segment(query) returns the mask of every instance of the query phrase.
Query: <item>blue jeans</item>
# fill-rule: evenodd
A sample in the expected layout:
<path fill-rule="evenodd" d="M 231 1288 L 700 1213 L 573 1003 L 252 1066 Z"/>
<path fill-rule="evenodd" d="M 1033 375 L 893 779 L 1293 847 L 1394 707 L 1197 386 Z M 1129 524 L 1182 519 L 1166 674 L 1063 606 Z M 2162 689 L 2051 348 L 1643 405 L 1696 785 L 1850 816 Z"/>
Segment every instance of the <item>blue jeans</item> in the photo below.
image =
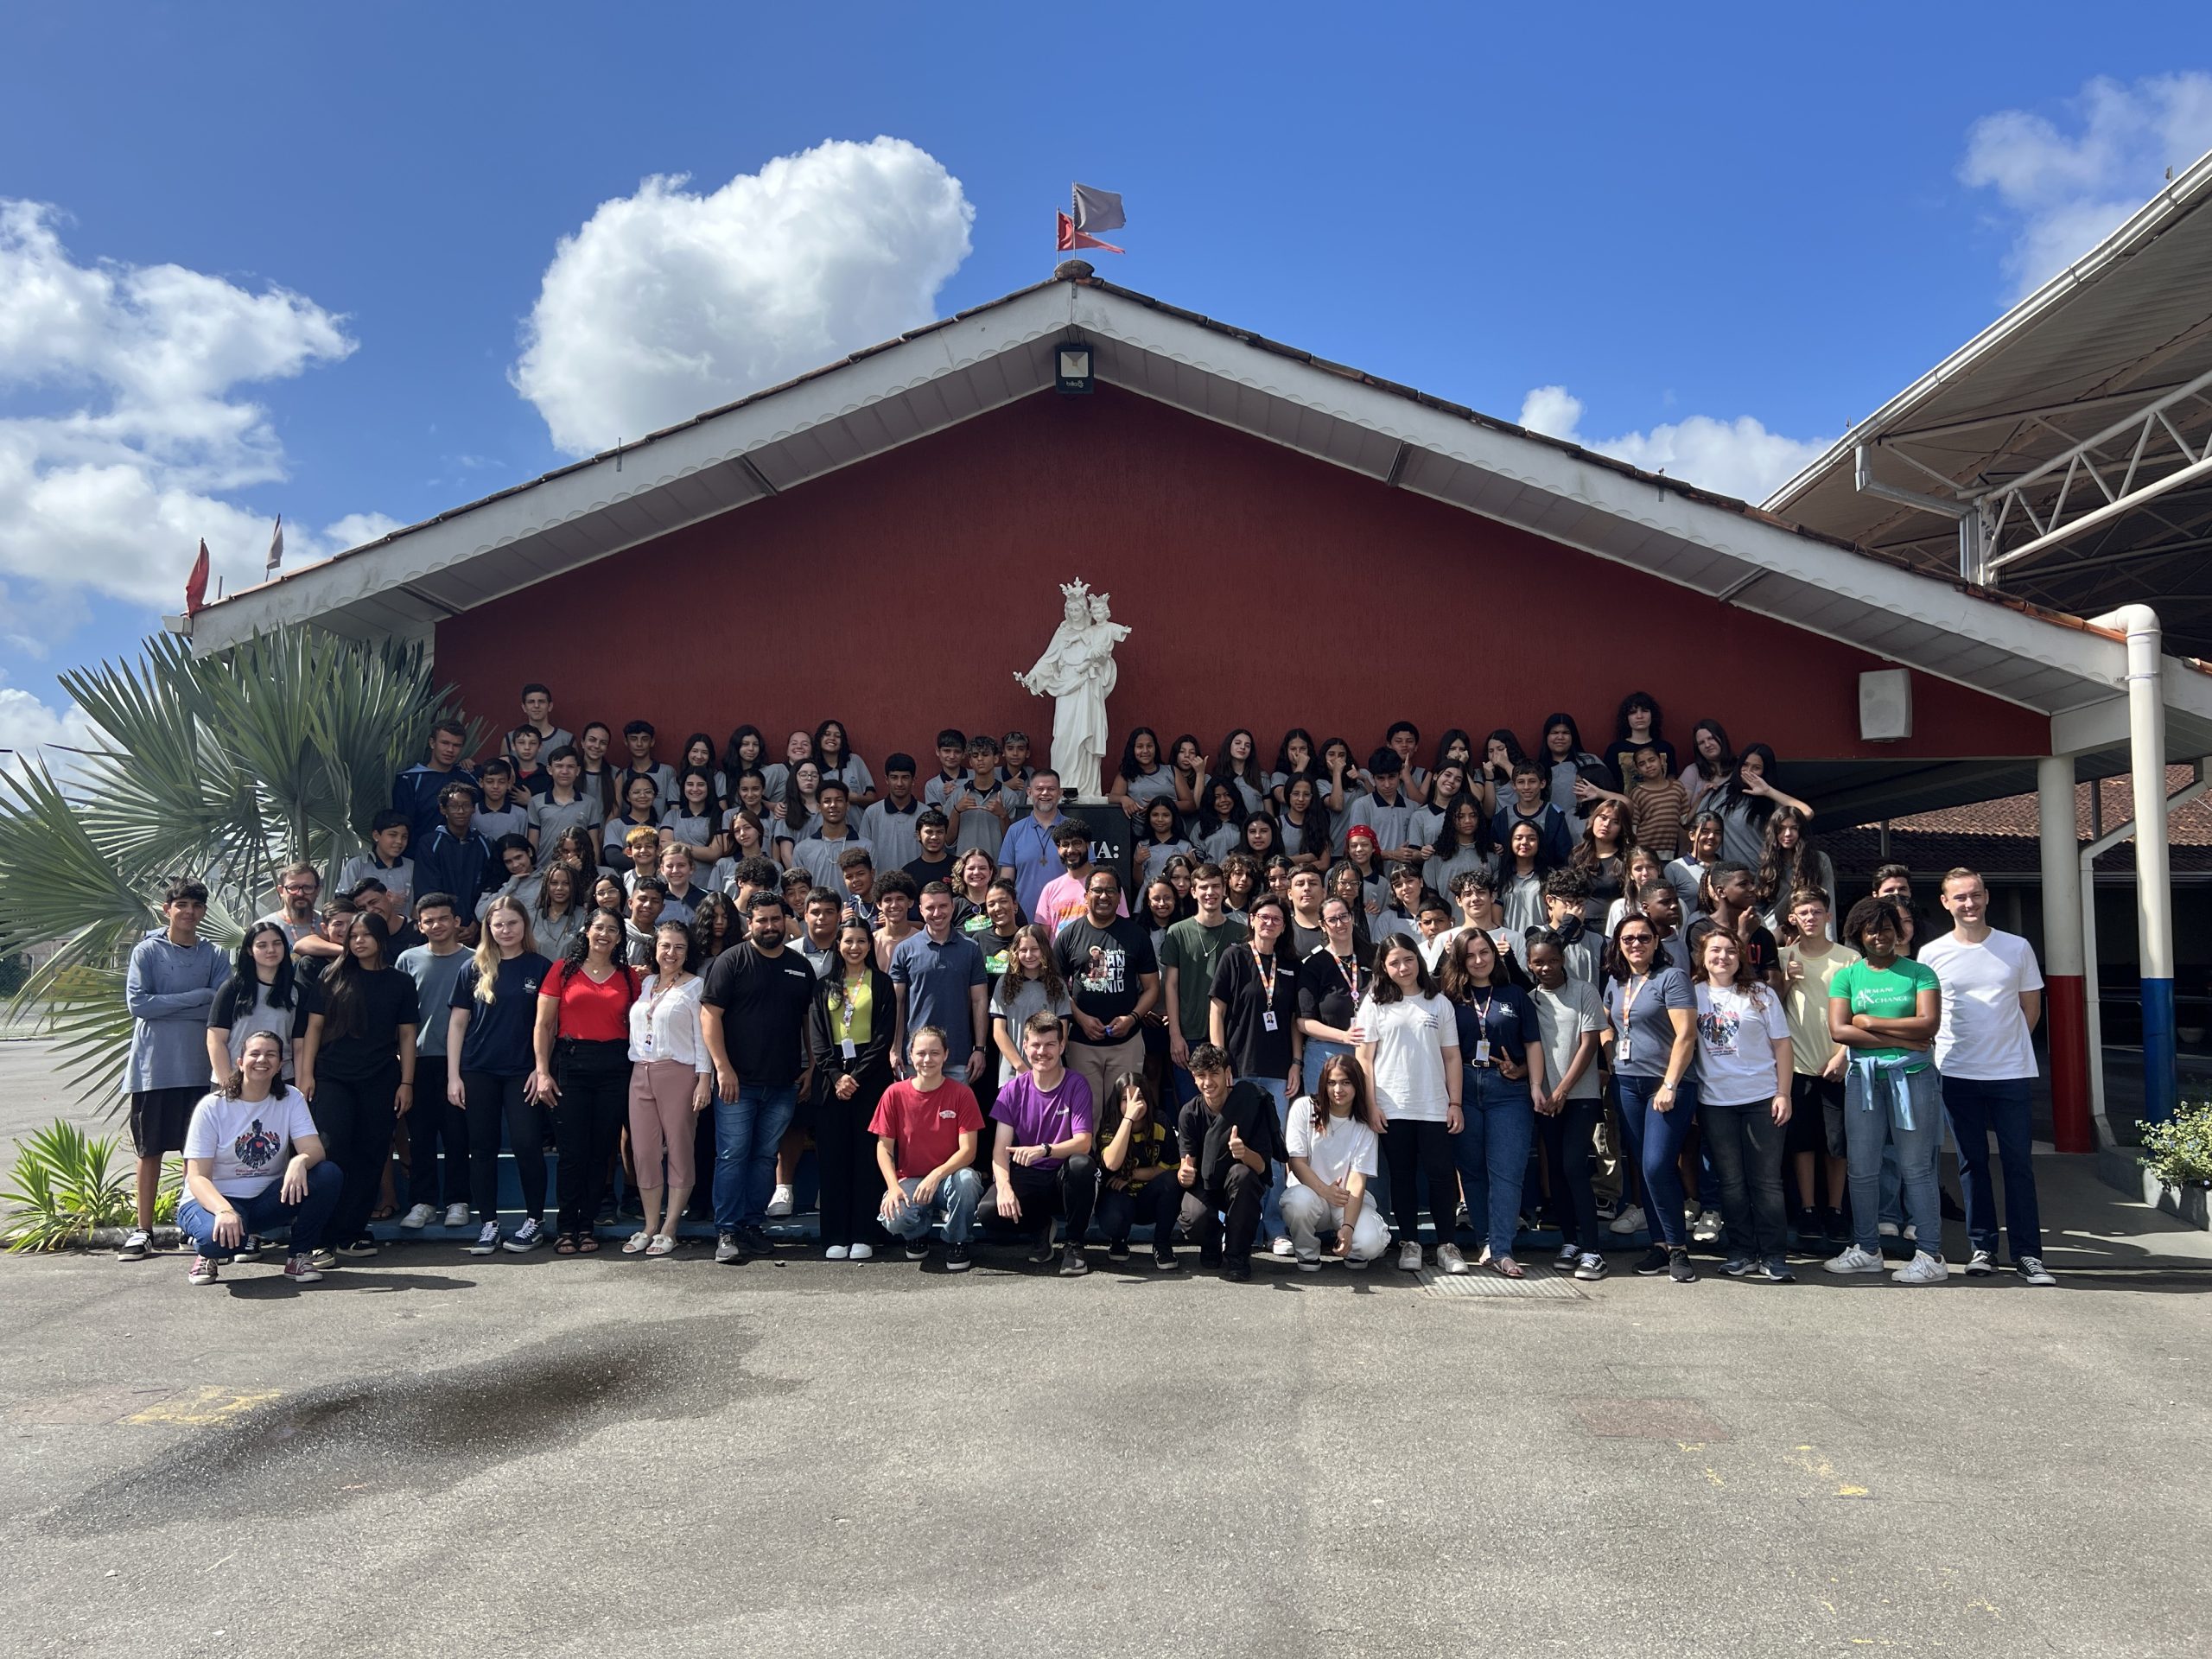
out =
<path fill-rule="evenodd" d="M 1308 1037 L 1304 1045 L 1302 1081 L 1304 1093 L 1310 1096 L 1318 1092 L 1320 1067 L 1332 1057 L 1340 1055 L 1351 1057 L 1356 1052 L 1350 1046 Z"/>
<path fill-rule="evenodd" d="M 1652 1242 L 1670 1248 L 1687 1248 L 1689 1241 L 1684 1219 L 1685 1192 L 1678 1166 L 1680 1153 L 1697 1118 L 1698 1099 L 1695 1082 L 1686 1079 L 1679 1085 L 1672 1109 L 1661 1113 L 1651 1103 L 1663 1081 L 1660 1077 L 1618 1076 L 1618 1092 L 1626 1147 L 1641 1176 Z"/>
<path fill-rule="evenodd" d="M 1493 1068 L 1463 1066 L 1463 1129 L 1453 1147 L 1471 1230 L 1484 1236 L 1493 1257 L 1510 1255 L 1514 1248 L 1534 1133 L 1533 1102 L 1527 1081 L 1510 1082 Z M 1440 1220 L 1440 1242 L 1448 1242 L 1449 1221 Z"/>
<path fill-rule="evenodd" d="M 765 1225 L 766 1205 L 772 1191 L 776 1154 L 798 1106 L 796 1084 L 774 1087 L 741 1083 L 737 1101 L 714 1100 L 716 1150 L 713 1184 L 715 1218 L 718 1233 Z"/>
<path fill-rule="evenodd" d="M 2012 1260 L 2043 1255 L 2037 1192 L 2031 1161 L 2031 1079 L 1984 1080 L 1942 1077 L 1941 1089 L 1959 1151 L 1968 1235 L 1972 1247 L 1996 1254 L 1999 1244 L 1999 1220 L 1989 1163 L 1988 1137 L 1994 1133 L 2001 1166 Z"/>
<path fill-rule="evenodd" d="M 1287 1235 L 1280 1211 L 1280 1195 L 1287 1178 L 1287 1172 L 1271 1180 L 1262 1198 L 1260 1232 L 1262 1241 L 1270 1241 Z M 1274 1104 L 1279 1130 L 1287 1137 L 1288 1093 L 1285 1078 L 1247 1078 L 1268 1095 Z"/>
<path fill-rule="evenodd" d="M 289 1254 L 306 1255 L 322 1245 L 324 1230 L 344 1186 L 343 1173 L 326 1159 L 307 1171 L 308 1192 L 302 1204 L 295 1205 L 283 1202 L 281 1176 L 252 1198 L 229 1199 L 231 1205 L 240 1215 L 245 1235 L 266 1234 L 289 1224 L 290 1230 Z M 215 1217 L 187 1192 L 180 1200 L 176 1219 L 180 1231 L 194 1243 L 196 1255 L 217 1260 L 228 1260 L 237 1248 L 218 1244 L 214 1239 Z"/>
<path fill-rule="evenodd" d="M 963 1167 L 945 1177 L 927 1205 L 912 1202 L 918 1179 L 903 1179 L 899 1185 L 909 1202 L 887 1226 L 887 1230 L 907 1241 L 925 1237 L 940 1220 L 945 1242 L 950 1245 L 967 1243 L 983 1186 L 972 1167 Z"/>
<path fill-rule="evenodd" d="M 1936 1165 L 1943 1133 L 1942 1082 L 1933 1065 L 1896 1076 L 1894 1086 L 1901 1096 L 1885 1112 L 1870 1092 L 1862 1067 L 1853 1065 L 1847 1071 L 1845 1118 L 1848 1185 L 1851 1192 L 1854 1242 L 1862 1249 L 1878 1255 L 1882 1155 L 1885 1144 L 1895 1144 L 1905 1219 L 1916 1228 L 1917 1248 L 1936 1255 L 1942 1252 Z M 1913 1127 L 1903 1128 L 1901 1121 L 1909 1109 Z"/>

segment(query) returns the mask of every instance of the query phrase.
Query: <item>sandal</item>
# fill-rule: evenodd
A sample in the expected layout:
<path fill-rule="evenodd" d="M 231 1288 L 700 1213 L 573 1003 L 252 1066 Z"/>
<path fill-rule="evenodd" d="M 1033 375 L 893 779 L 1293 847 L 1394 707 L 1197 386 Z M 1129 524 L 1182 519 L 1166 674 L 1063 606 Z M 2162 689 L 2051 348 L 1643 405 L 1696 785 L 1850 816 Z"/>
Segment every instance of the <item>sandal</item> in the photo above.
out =
<path fill-rule="evenodd" d="M 575 1254 L 597 1254 L 601 1248 L 601 1242 L 594 1232 L 585 1231 L 575 1235 Z"/>
<path fill-rule="evenodd" d="M 1502 1255 L 1494 1258 L 1490 1264 L 1502 1276 L 1509 1279 L 1518 1280 L 1525 1277 L 1524 1270 L 1516 1259 L 1510 1255 Z"/>
<path fill-rule="evenodd" d="M 652 1237 L 645 1252 L 649 1256 L 664 1256 L 672 1253 L 677 1247 L 677 1241 L 672 1235 L 660 1234 Z"/>
<path fill-rule="evenodd" d="M 563 1256 L 575 1255 L 580 1252 L 579 1236 L 573 1233 L 564 1233 L 558 1237 L 554 1246 L 554 1255 Z"/>
<path fill-rule="evenodd" d="M 631 1236 L 622 1245 L 622 1253 L 634 1255 L 645 1252 L 652 1242 L 654 1236 L 641 1230 Z"/>

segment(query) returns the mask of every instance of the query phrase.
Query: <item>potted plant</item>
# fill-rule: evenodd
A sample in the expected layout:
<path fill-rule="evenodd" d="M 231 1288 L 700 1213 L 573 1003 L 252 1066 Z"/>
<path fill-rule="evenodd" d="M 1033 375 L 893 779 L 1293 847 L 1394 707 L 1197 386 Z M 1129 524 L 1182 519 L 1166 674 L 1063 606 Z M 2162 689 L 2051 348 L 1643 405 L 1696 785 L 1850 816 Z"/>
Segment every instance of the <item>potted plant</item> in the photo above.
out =
<path fill-rule="evenodd" d="M 2158 1207 L 2171 1210 L 2199 1227 L 2208 1224 L 2208 1193 L 2212 1192 L 2212 1088 L 2196 1083 L 2186 1090 L 2172 1117 L 2162 1123 L 2143 1124 L 2140 1163 L 2164 1188 Z"/>

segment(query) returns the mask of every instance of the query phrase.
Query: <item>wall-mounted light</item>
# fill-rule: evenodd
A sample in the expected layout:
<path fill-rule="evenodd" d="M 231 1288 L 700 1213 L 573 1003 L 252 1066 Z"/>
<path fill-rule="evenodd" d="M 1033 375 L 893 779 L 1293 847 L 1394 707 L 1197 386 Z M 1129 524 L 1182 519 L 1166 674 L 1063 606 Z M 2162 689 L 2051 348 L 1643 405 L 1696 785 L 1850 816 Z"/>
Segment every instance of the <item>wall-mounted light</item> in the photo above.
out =
<path fill-rule="evenodd" d="M 1056 389 L 1064 395 L 1090 394 L 1094 389 L 1091 348 L 1086 344 L 1061 345 L 1056 351 Z"/>

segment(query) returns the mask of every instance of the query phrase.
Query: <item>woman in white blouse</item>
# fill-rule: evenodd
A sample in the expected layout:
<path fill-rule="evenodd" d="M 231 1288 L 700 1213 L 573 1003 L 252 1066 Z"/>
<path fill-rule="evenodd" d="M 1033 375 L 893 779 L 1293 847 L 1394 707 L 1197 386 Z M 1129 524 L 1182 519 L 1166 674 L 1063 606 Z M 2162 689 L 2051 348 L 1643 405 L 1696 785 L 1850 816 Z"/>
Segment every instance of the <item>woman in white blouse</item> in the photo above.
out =
<path fill-rule="evenodd" d="M 647 977 L 629 1011 L 629 1057 L 633 1063 L 629 1100 L 630 1131 L 644 1219 L 644 1226 L 624 1244 L 624 1254 L 665 1256 L 677 1246 L 673 1232 L 696 1182 L 694 1118 L 709 1104 L 713 1087 L 712 1063 L 702 1039 L 700 1013 L 702 982 L 697 974 L 699 948 L 685 924 L 672 920 L 661 923 L 654 935 L 656 972 Z"/>

